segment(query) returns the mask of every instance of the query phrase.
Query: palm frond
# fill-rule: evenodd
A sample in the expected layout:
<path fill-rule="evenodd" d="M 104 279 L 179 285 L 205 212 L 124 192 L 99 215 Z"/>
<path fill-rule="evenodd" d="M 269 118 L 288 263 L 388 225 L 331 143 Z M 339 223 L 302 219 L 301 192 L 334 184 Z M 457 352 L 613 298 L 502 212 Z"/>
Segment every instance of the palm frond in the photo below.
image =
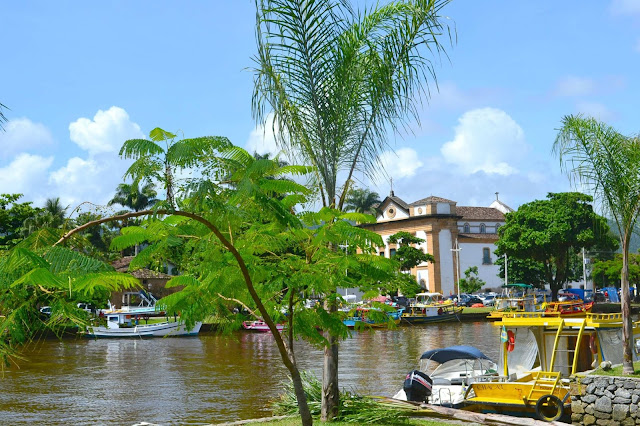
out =
<path fill-rule="evenodd" d="M 159 155 L 164 154 L 164 149 L 158 145 L 153 140 L 141 139 L 131 139 L 126 141 L 125 141 L 119 152 L 120 156 L 126 159 L 137 159 L 143 157 Z"/>
<path fill-rule="evenodd" d="M 170 132 L 164 130 L 158 127 L 157 127 L 150 131 L 149 136 L 151 140 L 156 142 L 160 142 L 176 138 L 176 135 Z"/>

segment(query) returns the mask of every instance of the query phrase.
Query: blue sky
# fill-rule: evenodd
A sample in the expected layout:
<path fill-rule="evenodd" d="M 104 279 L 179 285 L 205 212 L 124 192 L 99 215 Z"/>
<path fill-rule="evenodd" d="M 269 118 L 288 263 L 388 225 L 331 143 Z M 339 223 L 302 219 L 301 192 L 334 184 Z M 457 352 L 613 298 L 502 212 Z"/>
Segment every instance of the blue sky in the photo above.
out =
<path fill-rule="evenodd" d="M 145 135 L 156 126 L 188 136 L 224 135 L 237 145 L 262 151 L 275 149 L 268 133 L 266 142 L 251 116 L 252 76 L 250 69 L 255 51 L 253 0 L 178 1 L 56 2 L 3 2 L 1 24 L 0 102 L 8 106 L 6 132 L 0 134 L 0 193 L 24 193 L 24 200 L 41 206 L 47 197 L 58 197 L 73 207 L 84 201 L 104 205 L 112 196 L 128 164 L 116 155 L 124 140 Z M 563 114 L 585 113 L 605 121 L 627 134 L 639 132 L 640 0 L 496 1 L 454 0 L 444 10 L 457 32 L 457 43 L 447 48 L 449 58 L 436 59 L 439 90 L 421 110 L 421 123 L 412 125 L 412 134 L 390 135 L 389 144 L 395 151 L 382 154 L 389 175 L 393 178 L 395 194 L 410 202 L 433 194 L 455 200 L 461 205 L 489 205 L 499 191 L 500 199 L 513 207 L 571 187 L 550 151 Z M 383 178 L 373 182 L 359 174 L 359 185 L 370 187 L 384 197 L 389 191 L 389 182 Z"/>

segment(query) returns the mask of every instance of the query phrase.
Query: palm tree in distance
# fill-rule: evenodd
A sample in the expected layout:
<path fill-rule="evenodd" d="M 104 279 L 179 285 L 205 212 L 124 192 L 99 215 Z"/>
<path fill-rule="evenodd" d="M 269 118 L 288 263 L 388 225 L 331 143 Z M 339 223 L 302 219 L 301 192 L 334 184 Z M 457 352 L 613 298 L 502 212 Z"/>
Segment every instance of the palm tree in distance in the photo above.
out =
<path fill-rule="evenodd" d="M 376 215 L 378 212 L 377 208 L 381 201 L 377 192 L 373 192 L 366 188 L 352 188 L 348 193 L 346 199 L 345 210 L 350 211 L 354 211 L 358 213 L 362 213 Z"/>
<path fill-rule="evenodd" d="M 69 206 L 63 207 L 60 201 L 60 197 L 47 199 L 43 208 L 39 209 L 39 211 L 36 215 L 26 219 L 23 223 L 22 235 L 27 236 L 40 229 L 45 228 L 61 228 L 67 220 L 66 215 Z"/>
<path fill-rule="evenodd" d="M 8 120 L 4 114 L 3 111 L 3 109 L 8 109 L 6 106 L 1 103 L 0 104 L 0 130 L 4 130 L 3 124 L 7 122 L 8 122 Z"/>
<path fill-rule="evenodd" d="M 157 199 L 156 200 L 157 193 L 151 183 L 146 183 L 141 189 L 137 183 L 129 184 L 123 183 L 118 185 L 115 196 L 107 203 L 110 206 L 117 204 L 137 212 L 148 208 L 156 203 Z"/>
<path fill-rule="evenodd" d="M 579 115 L 564 117 L 554 145 L 554 151 L 559 157 L 562 166 L 576 184 L 590 191 L 605 210 L 605 216 L 612 217 L 618 227 L 622 251 L 621 294 L 621 308 L 623 324 L 623 374 L 634 374 L 632 351 L 632 319 L 630 313 L 629 270 L 629 252 L 630 240 L 640 213 L 640 135 L 628 136 L 623 135 L 610 126 L 593 118 L 586 118 Z"/>

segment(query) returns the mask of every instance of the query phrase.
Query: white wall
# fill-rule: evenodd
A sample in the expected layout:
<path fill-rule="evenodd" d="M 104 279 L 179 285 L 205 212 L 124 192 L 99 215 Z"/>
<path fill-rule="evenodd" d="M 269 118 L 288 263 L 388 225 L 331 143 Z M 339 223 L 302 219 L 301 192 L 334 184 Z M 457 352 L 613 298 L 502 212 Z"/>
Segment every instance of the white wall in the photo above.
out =
<path fill-rule="evenodd" d="M 480 233 L 480 224 L 484 223 L 486 231 L 485 233 L 490 234 L 496 234 L 496 225 L 500 225 L 500 226 L 504 225 L 504 222 L 494 221 L 459 221 L 457 225 L 460 233 L 464 233 L 464 224 L 467 223 L 470 225 L 470 233 Z"/>
<path fill-rule="evenodd" d="M 439 214 L 450 214 L 451 212 L 451 207 L 449 203 L 437 203 L 436 206 L 436 213 Z"/>
<path fill-rule="evenodd" d="M 493 244 L 485 243 L 462 243 L 460 246 L 460 269 L 461 277 L 464 277 L 464 271 L 473 266 L 478 266 L 478 277 L 486 282 L 485 287 L 498 287 L 503 284 L 503 280 L 498 277 L 499 270 L 499 266 L 494 263 L 497 259 L 494 253 L 497 247 Z M 483 265 L 483 248 L 487 247 L 490 248 L 491 258 L 491 265 Z"/>
<path fill-rule="evenodd" d="M 395 220 L 409 218 L 409 213 L 404 211 L 402 207 L 399 206 L 395 203 L 391 201 L 385 209 L 382 214 L 377 217 L 377 222 L 382 222 Z M 389 208 L 393 208 L 396 212 L 393 218 L 389 217 L 388 212 Z"/>
<path fill-rule="evenodd" d="M 455 292 L 454 288 L 455 286 L 455 279 L 453 273 L 453 255 L 455 253 L 450 250 L 453 248 L 451 232 L 447 229 L 443 229 L 439 233 L 438 237 L 439 241 L 440 258 L 435 260 L 440 263 L 440 275 L 442 294 L 446 296 Z"/>

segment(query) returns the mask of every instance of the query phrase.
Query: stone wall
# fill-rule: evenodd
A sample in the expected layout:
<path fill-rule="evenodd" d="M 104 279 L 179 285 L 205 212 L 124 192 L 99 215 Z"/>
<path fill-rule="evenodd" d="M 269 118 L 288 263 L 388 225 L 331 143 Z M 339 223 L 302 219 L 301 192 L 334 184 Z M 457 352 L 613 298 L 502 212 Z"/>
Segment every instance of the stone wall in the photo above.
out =
<path fill-rule="evenodd" d="M 572 423 L 582 425 L 640 425 L 640 411 L 638 407 L 640 399 L 640 379 L 604 376 L 588 376 L 576 378 L 571 394 Z"/>

